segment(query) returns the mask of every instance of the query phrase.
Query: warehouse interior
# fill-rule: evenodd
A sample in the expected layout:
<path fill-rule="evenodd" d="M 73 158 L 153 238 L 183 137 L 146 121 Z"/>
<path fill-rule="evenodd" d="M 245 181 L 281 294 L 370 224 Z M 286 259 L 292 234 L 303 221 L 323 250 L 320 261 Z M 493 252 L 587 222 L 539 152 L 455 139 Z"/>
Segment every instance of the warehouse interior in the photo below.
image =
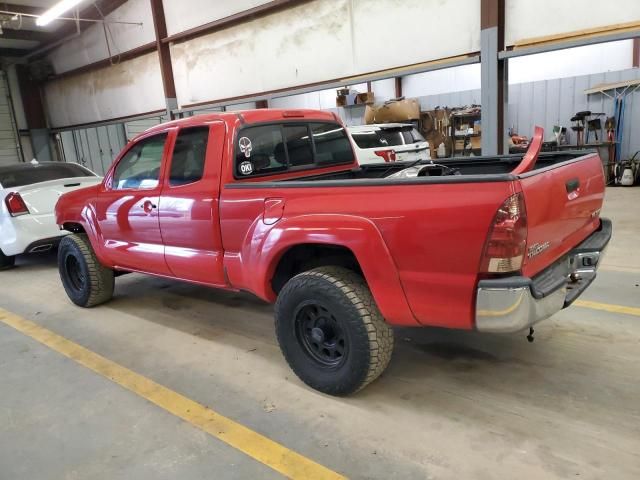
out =
<path fill-rule="evenodd" d="M 250 288 L 210 288 L 215 282 L 177 280 L 178 276 L 131 268 L 117 272 L 112 301 L 83 310 L 66 297 L 58 242 L 34 242 L 0 271 L 0 479 L 226 478 L 489 479 L 640 478 L 640 254 L 640 3 L 633 0 L 562 2 L 547 0 L 238 0 L 234 2 L 196 0 L 13 0 L 0 3 L 0 197 L 7 195 L 0 212 L 0 261 L 15 207 L 1 169 L 53 163 L 80 165 L 108 183 L 119 161 L 155 128 L 208 125 L 233 116 L 243 125 L 257 110 L 298 117 L 308 110 L 332 116 L 349 133 L 357 165 L 364 166 L 358 135 L 373 135 L 371 128 L 410 128 L 425 145 L 431 165 L 470 165 L 479 176 L 488 157 L 506 162 L 535 155 L 599 158 L 602 169 L 574 190 L 569 184 L 588 170 L 574 165 L 562 201 L 593 190 L 603 180 L 604 204 L 591 214 L 583 203 L 547 228 L 545 235 L 570 237 L 563 229 L 581 215 L 611 219 L 612 239 L 598 254 L 598 276 L 579 299 L 543 321 L 514 333 L 486 333 L 477 328 L 448 328 L 445 323 L 394 325 L 391 363 L 375 382 L 347 397 L 320 393 L 297 373 L 274 331 L 274 303 Z M 445 257 L 446 247 L 478 232 L 458 227 L 468 204 L 489 203 L 484 182 L 453 198 L 442 187 L 440 202 L 431 208 L 416 195 L 383 194 L 370 201 L 381 206 L 375 221 L 399 215 L 391 204 L 404 197 L 417 212 L 433 213 L 414 234 L 430 229 L 437 242 L 405 237 L 407 252 L 421 244 L 426 256 Z M 259 222 L 269 226 L 288 213 L 272 181 Z M 210 194 L 216 206 L 252 204 L 257 199 L 239 187 L 226 199 L 224 185 Z M 227 287 L 237 279 L 233 261 L 261 259 L 241 249 L 234 257 L 221 253 Z M 333 195 L 318 185 L 309 194 L 309 213 L 320 214 Z M 560 205 L 526 205 L 530 224 L 558 213 Z M 454 285 L 461 258 L 449 258 L 451 272 L 439 271 L 441 285 Z M 436 274 L 419 271 L 425 263 L 417 259 L 406 275 L 416 284 Z M 372 155 L 382 171 L 395 159 L 399 148 Z M 454 293 L 439 296 L 438 312 L 457 311 Z M 98 224 L 101 213 L 86 206 L 80 216 Z M 529 261 L 550 246 L 541 240 L 528 250 Z M 395 277 L 380 257 L 377 278 Z M 55 206 L 61 191 L 51 202 L 50 222 L 65 213 Z M 355 231 L 346 215 L 334 228 Z M 381 231 L 397 240 L 410 231 Z M 272 207 L 283 209 L 275 220 L 266 217 Z M 504 277 L 479 274 L 474 283 Z M 196 257 L 196 247 L 175 256 Z M 534 178 L 550 180 L 553 168 Z M 38 212 L 22 202 L 27 216 Z M 181 237 L 197 235 L 185 226 Z M 373 303 L 382 303 L 372 286 Z M 286 238 L 284 229 L 270 240 Z M 238 230 L 240 219 L 227 220 Z M 408 282 L 399 291 L 409 296 Z M 368 278 L 366 267 L 355 272 Z"/>

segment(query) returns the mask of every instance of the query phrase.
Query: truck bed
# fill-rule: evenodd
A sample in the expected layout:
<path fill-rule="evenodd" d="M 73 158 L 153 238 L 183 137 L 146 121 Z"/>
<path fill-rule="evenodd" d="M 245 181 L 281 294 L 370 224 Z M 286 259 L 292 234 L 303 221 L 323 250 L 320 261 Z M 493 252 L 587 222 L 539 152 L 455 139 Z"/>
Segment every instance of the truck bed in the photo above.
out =
<path fill-rule="evenodd" d="M 384 163 L 364 165 L 357 169 L 320 175 L 313 175 L 286 180 L 261 182 L 259 183 L 278 183 L 295 184 L 301 186 L 299 182 L 322 182 L 327 186 L 334 186 L 344 185 L 348 181 L 358 180 L 358 184 L 369 185 L 396 183 L 466 183 L 480 181 L 507 181 L 515 179 L 510 173 L 522 162 L 524 154 L 513 154 L 500 156 L 459 157 L 433 160 L 434 164 L 447 166 L 459 174 L 439 175 L 405 179 L 389 179 L 388 177 L 410 166 L 430 164 L 432 161 L 422 161 L 417 164 L 413 162 Z M 582 150 L 558 153 L 552 152 L 540 153 L 533 171 L 549 168 L 559 164 L 576 160 L 592 152 Z"/>
<path fill-rule="evenodd" d="M 533 252 L 524 259 L 521 274 L 532 278 L 561 258 L 598 228 L 604 189 L 601 160 L 596 152 L 541 153 L 534 168 L 519 174 L 511 173 L 526 162 L 525 154 L 485 157 L 467 157 L 436 160 L 440 164 L 455 170 L 456 174 L 407 178 L 387 178 L 392 174 L 411 166 L 412 162 L 371 165 L 326 174 L 225 184 L 221 200 L 223 239 L 229 257 L 250 261 L 248 254 L 242 251 L 245 239 L 255 237 L 256 218 L 265 218 L 273 239 L 262 230 L 259 234 L 261 245 L 253 244 L 252 248 L 268 252 L 270 243 L 282 242 L 281 232 L 296 222 L 307 222 L 320 217 L 322 227 L 293 227 L 311 238 L 309 242 L 335 241 L 328 227 L 354 232 L 358 229 L 348 222 L 360 218 L 368 225 L 374 226 L 394 264 L 381 277 L 396 271 L 414 316 L 421 324 L 454 328 L 473 328 L 474 314 L 472 300 L 477 285 L 479 265 L 489 230 L 498 209 L 506 199 L 518 192 L 524 195 L 528 220 L 527 247 Z M 239 280 L 247 290 L 258 291 L 249 279 Z M 385 308 L 381 308 L 394 324 L 410 324 L 406 320 L 390 317 Z M 361 234 L 358 241 L 370 240 L 371 235 Z"/>

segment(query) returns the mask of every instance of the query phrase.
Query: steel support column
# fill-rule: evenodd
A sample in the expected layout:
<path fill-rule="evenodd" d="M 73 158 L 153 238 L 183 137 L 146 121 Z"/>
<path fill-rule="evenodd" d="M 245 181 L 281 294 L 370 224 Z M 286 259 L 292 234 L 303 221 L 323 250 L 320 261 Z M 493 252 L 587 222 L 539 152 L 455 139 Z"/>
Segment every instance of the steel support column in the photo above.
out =
<path fill-rule="evenodd" d="M 403 96 L 402 87 L 402 77 L 395 77 L 394 79 L 395 93 L 395 98 L 399 98 Z"/>
<path fill-rule="evenodd" d="M 159 58 L 167 113 L 171 119 L 174 119 L 173 111 L 178 108 L 176 91 L 172 65 L 170 47 L 168 43 L 163 43 L 162 40 L 167 37 L 167 32 L 165 14 L 162 0 L 150 0 L 156 38 L 156 42 Z"/>
<path fill-rule="evenodd" d="M 40 161 L 50 161 L 54 159 L 50 141 L 50 133 L 47 123 L 39 86 L 36 80 L 33 79 L 27 65 L 18 64 L 16 67 L 16 72 L 26 121 L 33 153 L 35 158 Z M 32 159 L 24 159 L 29 162 Z"/>
<path fill-rule="evenodd" d="M 504 49 L 504 0 L 481 0 L 481 94 L 482 116 L 482 139 L 481 143 L 483 155 L 494 155 L 508 152 L 508 143 L 506 139 L 506 126 L 505 118 L 508 100 L 508 71 L 506 59 L 499 59 L 498 53 Z"/>

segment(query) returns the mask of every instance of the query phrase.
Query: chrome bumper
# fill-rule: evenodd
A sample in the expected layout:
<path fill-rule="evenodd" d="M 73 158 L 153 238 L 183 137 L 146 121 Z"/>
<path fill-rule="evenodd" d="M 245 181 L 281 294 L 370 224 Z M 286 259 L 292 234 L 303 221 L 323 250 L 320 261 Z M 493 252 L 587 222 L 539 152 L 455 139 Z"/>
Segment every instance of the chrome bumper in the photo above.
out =
<path fill-rule="evenodd" d="M 532 279 L 520 276 L 480 281 L 477 289 L 475 322 L 477 330 L 487 332 L 509 333 L 521 331 L 551 316 L 572 303 L 590 284 L 595 278 L 598 265 L 611 236 L 611 221 L 602 218 L 601 227 L 565 257 Z"/>

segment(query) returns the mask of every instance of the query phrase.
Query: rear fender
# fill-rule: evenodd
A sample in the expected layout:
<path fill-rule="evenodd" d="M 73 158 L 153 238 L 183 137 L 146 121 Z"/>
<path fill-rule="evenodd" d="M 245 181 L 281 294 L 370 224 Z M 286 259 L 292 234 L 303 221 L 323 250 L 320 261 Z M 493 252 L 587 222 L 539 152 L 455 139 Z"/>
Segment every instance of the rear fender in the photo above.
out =
<path fill-rule="evenodd" d="M 355 216 L 319 214 L 315 215 L 303 215 L 284 219 L 273 225 L 267 225 L 260 219 L 256 221 L 246 238 L 240 256 L 245 286 L 263 299 L 273 302 L 277 297 L 270 284 L 279 261 L 288 250 L 296 245 L 307 244 L 333 245 L 347 248 L 354 254 L 359 263 L 367 283 L 384 318 L 391 324 L 414 326 L 419 325 L 410 309 L 403 290 L 395 264 L 380 232 L 370 220 Z"/>

